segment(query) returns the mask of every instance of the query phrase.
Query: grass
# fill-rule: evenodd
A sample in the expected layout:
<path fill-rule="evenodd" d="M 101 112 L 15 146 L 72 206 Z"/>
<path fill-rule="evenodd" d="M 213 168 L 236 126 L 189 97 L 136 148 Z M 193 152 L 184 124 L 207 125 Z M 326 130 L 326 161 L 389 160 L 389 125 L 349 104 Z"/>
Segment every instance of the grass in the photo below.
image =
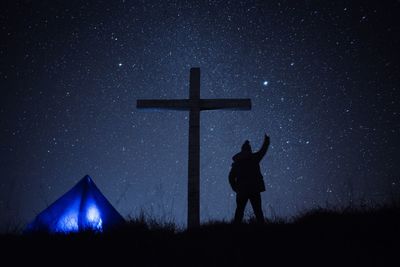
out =
<path fill-rule="evenodd" d="M 9 257 L 14 262 L 27 259 L 33 263 L 62 264 L 103 264 L 109 262 L 114 266 L 123 264 L 127 266 L 286 266 L 298 265 L 331 266 L 400 266 L 400 209 L 396 206 L 376 209 L 357 209 L 331 210 L 317 209 L 301 215 L 288 222 L 278 221 L 260 225 L 250 221 L 240 225 L 217 221 L 205 223 L 199 228 L 188 231 L 177 228 L 174 224 L 147 220 L 144 216 L 129 220 L 125 225 L 111 232 L 101 233 L 86 232 L 77 234 L 59 235 L 40 234 L 22 235 L 14 233 L 4 234 L 0 237 L 2 259 Z"/>

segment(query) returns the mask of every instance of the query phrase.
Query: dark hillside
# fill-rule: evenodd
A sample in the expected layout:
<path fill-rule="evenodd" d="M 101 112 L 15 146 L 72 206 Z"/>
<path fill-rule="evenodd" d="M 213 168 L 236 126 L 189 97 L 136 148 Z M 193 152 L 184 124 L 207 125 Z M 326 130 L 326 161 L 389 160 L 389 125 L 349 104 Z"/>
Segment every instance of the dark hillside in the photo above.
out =
<path fill-rule="evenodd" d="M 110 263 L 114 266 L 122 264 L 126 266 L 280 266 L 284 265 L 321 266 L 400 266 L 400 210 L 396 208 L 383 208 L 378 210 L 357 211 L 353 210 L 338 211 L 316 210 L 303 215 L 289 223 L 272 223 L 261 225 L 251 223 L 239 225 L 220 222 L 210 223 L 192 231 L 177 231 L 173 225 L 163 225 L 149 224 L 142 220 L 135 220 L 112 232 L 98 234 L 90 232 L 86 233 L 63 235 L 33 234 L 29 235 L 7 234 L 1 236 L 2 254 L 3 260 L 10 260 L 16 263 L 27 260 L 32 263 L 55 264 L 101 264 Z"/>

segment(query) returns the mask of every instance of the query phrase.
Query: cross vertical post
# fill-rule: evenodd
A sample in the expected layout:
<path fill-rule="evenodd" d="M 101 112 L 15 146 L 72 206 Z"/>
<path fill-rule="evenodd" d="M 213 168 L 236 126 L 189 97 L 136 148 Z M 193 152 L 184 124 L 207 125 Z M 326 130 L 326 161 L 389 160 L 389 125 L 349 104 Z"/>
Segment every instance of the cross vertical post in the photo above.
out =
<path fill-rule="evenodd" d="M 190 90 L 189 97 L 191 104 L 189 115 L 189 143 L 188 166 L 188 213 L 187 222 L 188 228 L 192 228 L 196 226 L 200 225 L 200 153 L 200 107 L 199 103 L 200 99 L 200 68 L 192 68 L 190 71 Z"/>

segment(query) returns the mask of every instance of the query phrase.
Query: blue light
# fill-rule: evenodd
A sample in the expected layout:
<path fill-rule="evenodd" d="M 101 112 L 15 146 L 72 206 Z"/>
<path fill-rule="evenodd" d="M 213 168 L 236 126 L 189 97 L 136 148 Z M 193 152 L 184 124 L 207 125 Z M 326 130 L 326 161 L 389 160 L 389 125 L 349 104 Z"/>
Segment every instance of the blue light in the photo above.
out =
<path fill-rule="evenodd" d="M 61 217 L 57 224 L 57 225 L 54 230 L 56 231 L 54 232 L 63 232 L 67 233 L 72 232 L 77 232 L 79 231 L 78 218 L 78 212 L 70 212 Z"/>
<path fill-rule="evenodd" d="M 88 221 L 89 227 L 95 230 L 102 231 L 102 220 L 100 214 L 100 213 L 96 206 L 91 206 L 88 210 L 86 214 L 86 218 Z"/>

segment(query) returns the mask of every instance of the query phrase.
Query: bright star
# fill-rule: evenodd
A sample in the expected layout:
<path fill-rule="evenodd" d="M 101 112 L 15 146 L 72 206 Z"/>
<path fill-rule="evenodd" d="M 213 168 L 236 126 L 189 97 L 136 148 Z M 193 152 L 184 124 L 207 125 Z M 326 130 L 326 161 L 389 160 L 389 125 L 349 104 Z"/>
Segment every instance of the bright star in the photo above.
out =
<path fill-rule="evenodd" d="M 118 63 L 118 66 L 121 67 L 122 65 L 122 63 Z"/>
<path fill-rule="evenodd" d="M 265 86 L 269 85 L 268 84 L 268 81 L 264 81 L 263 84 Z"/>

